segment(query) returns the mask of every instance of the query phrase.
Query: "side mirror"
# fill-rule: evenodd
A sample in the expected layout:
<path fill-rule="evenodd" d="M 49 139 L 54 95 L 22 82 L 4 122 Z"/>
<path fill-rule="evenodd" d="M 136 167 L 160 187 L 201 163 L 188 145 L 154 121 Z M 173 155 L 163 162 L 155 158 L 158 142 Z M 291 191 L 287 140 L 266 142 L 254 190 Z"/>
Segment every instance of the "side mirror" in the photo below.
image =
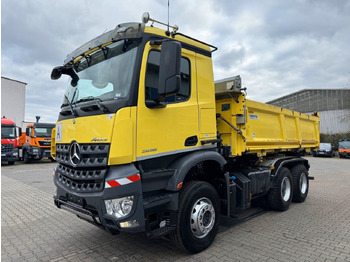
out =
<path fill-rule="evenodd" d="M 56 80 L 58 79 L 64 74 L 71 76 L 72 80 L 71 79 L 71 84 L 73 87 L 77 86 L 78 80 L 79 82 L 79 78 L 78 76 L 73 69 L 74 68 L 70 65 L 67 65 L 63 66 L 58 66 L 53 69 L 51 74 L 51 78 L 52 80 Z"/>
<path fill-rule="evenodd" d="M 62 66 L 58 66 L 56 67 L 52 70 L 51 77 L 52 80 L 56 80 L 60 78 L 62 75 Z"/>
<path fill-rule="evenodd" d="M 158 92 L 161 98 L 165 98 L 165 97 L 173 95 L 179 92 L 181 83 L 180 71 L 181 59 L 181 43 L 174 41 L 167 41 L 162 43 L 161 50 L 160 58 L 159 81 Z"/>
<path fill-rule="evenodd" d="M 21 127 L 18 127 L 17 125 L 17 137 L 20 137 L 22 133 L 22 131 Z"/>
<path fill-rule="evenodd" d="M 29 128 L 27 128 L 26 131 L 26 136 L 30 136 L 31 134 L 29 132 Z"/>

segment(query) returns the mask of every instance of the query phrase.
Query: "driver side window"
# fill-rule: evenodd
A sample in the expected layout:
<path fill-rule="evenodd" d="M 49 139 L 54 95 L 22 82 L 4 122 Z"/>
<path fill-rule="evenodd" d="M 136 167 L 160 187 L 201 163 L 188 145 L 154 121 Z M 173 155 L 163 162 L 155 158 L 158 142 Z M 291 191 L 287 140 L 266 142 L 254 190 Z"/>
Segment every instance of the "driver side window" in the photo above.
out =
<path fill-rule="evenodd" d="M 145 80 L 145 99 L 155 101 L 159 98 L 158 90 L 160 57 L 160 51 L 151 50 L 149 54 L 147 64 Z M 181 82 L 180 92 L 175 95 L 165 98 L 164 102 L 169 103 L 175 103 L 187 101 L 190 97 L 191 94 L 190 89 L 190 61 L 182 56 L 180 70 Z"/>

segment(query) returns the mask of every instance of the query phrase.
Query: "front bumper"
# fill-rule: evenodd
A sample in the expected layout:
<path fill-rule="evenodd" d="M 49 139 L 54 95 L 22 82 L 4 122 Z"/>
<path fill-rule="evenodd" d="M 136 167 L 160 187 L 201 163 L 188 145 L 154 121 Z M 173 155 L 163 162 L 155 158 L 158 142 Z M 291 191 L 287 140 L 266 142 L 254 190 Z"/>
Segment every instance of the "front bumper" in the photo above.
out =
<path fill-rule="evenodd" d="M 9 161 L 7 162 L 17 161 L 18 159 L 18 148 L 14 148 L 11 152 L 7 152 L 1 153 L 1 161 L 6 161 L 4 162 Z"/>
<path fill-rule="evenodd" d="M 340 156 L 345 158 L 346 157 L 350 157 L 350 150 L 349 152 L 347 151 L 342 151 L 344 152 L 339 152 L 339 154 Z"/>
<path fill-rule="evenodd" d="M 31 157 L 35 159 L 39 159 L 47 157 L 47 158 L 51 157 L 51 153 L 50 148 L 33 147 L 31 147 L 28 152 L 31 156 Z"/>
<path fill-rule="evenodd" d="M 59 181 L 59 176 L 57 173 L 54 178 L 54 182 L 57 188 L 57 192 L 54 198 L 55 205 L 60 208 L 64 209 L 93 224 L 108 231 L 113 234 L 115 234 L 121 231 L 128 232 L 145 232 L 145 223 L 142 192 L 141 184 L 141 180 L 122 185 L 116 185 L 119 183 L 115 183 L 116 186 L 104 186 L 103 190 L 99 192 L 88 192 L 88 189 L 83 189 L 79 192 L 74 191 L 69 187 Z M 134 195 L 134 203 L 130 214 L 122 218 L 117 218 L 107 213 L 104 200 L 113 199 L 124 197 Z M 105 179 L 105 181 L 111 181 L 122 180 L 133 175 L 139 174 L 139 172 L 132 163 L 128 165 L 110 167 L 108 174 Z M 119 224 L 127 221 L 137 221 L 139 225 L 131 227 L 123 227 Z"/>

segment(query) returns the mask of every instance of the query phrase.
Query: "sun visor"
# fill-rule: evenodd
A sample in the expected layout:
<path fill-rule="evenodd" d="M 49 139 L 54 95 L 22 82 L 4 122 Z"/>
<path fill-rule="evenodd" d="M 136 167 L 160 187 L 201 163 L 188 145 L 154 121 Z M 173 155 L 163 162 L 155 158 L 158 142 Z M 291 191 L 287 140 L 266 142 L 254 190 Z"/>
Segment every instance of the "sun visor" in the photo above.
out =
<path fill-rule="evenodd" d="M 93 39 L 80 47 L 68 55 L 64 62 L 66 64 L 74 59 L 79 56 L 81 56 L 87 52 L 97 47 L 99 47 L 106 43 L 111 42 L 115 42 L 122 39 L 132 39 L 141 38 L 144 32 L 145 24 L 141 23 L 125 23 L 119 25 L 114 29 L 107 32 Z"/>

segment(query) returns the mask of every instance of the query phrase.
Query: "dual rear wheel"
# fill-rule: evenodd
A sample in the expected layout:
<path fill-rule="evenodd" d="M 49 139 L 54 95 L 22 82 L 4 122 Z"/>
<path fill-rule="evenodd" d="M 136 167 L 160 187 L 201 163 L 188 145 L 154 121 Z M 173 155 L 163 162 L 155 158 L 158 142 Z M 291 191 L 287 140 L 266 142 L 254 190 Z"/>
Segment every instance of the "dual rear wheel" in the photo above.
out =
<path fill-rule="evenodd" d="M 270 207 L 275 210 L 280 211 L 286 211 L 289 207 L 291 202 L 304 202 L 308 194 L 309 187 L 309 183 L 308 172 L 305 166 L 301 164 L 299 164 L 289 169 L 283 166 L 276 176 L 273 181 L 273 186 L 267 196 Z"/>

